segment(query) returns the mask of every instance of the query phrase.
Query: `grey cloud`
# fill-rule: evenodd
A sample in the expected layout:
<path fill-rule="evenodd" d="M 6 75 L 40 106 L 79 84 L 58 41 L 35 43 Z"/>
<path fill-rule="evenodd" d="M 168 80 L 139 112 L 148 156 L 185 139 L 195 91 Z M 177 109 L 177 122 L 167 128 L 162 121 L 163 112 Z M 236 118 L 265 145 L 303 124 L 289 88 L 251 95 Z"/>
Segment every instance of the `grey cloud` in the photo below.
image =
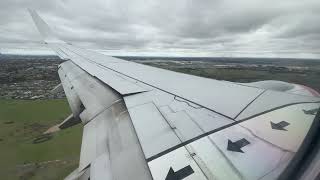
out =
<path fill-rule="evenodd" d="M 189 52 L 197 54 L 216 55 L 215 52 L 229 52 L 233 55 L 242 54 L 249 55 L 263 54 L 267 56 L 272 55 L 294 56 L 294 52 L 308 52 L 311 57 L 318 57 L 320 49 L 320 26 L 318 22 L 320 15 L 320 2 L 316 0 L 236 0 L 174 0 L 152 0 L 148 1 L 142 0 L 95 0 L 91 1 L 67 0 L 44 1 L 40 0 L 1 0 L 0 6 L 4 7 L 0 13 L 0 42 L 30 42 L 39 41 L 40 37 L 27 13 L 26 8 L 34 8 L 44 18 L 57 34 L 61 38 L 92 49 L 108 49 L 139 52 L 154 50 L 156 55 L 168 52 L 175 52 L 179 55 Z"/>

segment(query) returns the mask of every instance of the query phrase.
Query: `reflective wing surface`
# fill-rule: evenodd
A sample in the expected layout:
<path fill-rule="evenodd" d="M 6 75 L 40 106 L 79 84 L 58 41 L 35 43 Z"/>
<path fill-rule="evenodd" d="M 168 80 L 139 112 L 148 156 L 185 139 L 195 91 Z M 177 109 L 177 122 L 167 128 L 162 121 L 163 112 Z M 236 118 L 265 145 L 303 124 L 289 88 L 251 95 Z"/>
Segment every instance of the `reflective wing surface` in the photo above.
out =
<path fill-rule="evenodd" d="M 31 11 L 32 16 L 47 45 L 57 52 L 58 56 L 66 61 L 59 66 L 59 75 L 72 112 L 72 118 L 74 122 L 82 122 L 84 126 L 79 167 L 65 179 L 79 179 L 83 178 L 98 179 L 153 179 L 157 180 L 196 179 L 277 179 L 294 158 L 315 120 L 316 113 L 320 105 L 320 99 L 317 93 L 307 88 L 298 85 L 275 81 L 244 84 L 216 80 L 193 76 L 148 66 L 103 55 L 92 51 L 85 50 L 57 39 L 36 12 Z"/>

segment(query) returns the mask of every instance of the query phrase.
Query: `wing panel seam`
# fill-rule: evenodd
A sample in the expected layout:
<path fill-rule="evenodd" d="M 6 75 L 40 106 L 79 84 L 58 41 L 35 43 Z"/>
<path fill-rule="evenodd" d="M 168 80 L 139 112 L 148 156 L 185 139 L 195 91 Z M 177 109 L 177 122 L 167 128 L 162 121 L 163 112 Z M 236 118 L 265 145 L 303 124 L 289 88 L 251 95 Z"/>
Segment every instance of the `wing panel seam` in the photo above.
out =
<path fill-rule="evenodd" d="M 124 75 L 125 76 L 135 80 L 152 87 L 167 93 L 180 98 L 193 103 L 199 106 L 211 111 L 227 118 L 234 121 L 236 120 L 234 119 L 233 118 L 221 113 L 209 108 L 192 101 L 184 98 L 182 97 L 167 91 L 155 86 L 148 83 L 146 83 L 138 79 L 132 77 L 120 72 L 106 66 L 95 62 L 91 60 L 90 59 L 83 56 L 65 47 L 65 48 L 69 50 L 75 54 L 83 58 L 88 60 L 93 63 L 101 66 L 108 69 L 120 74 Z"/>
<path fill-rule="evenodd" d="M 239 115 L 244 111 L 256 100 L 263 94 L 268 90 L 264 90 L 258 95 L 249 103 L 236 115 L 234 119 L 236 120 Z"/>
<path fill-rule="evenodd" d="M 191 139 L 181 143 L 157 154 L 151 157 L 147 158 L 147 162 L 149 162 L 162 156 L 183 146 L 185 146 L 197 140 L 210 135 L 214 133 L 218 132 L 225 129 L 243 122 L 251 119 L 254 117 L 270 112 L 275 110 L 283 108 L 289 106 L 298 104 L 313 103 L 320 103 L 320 101 L 318 102 L 307 102 L 293 103 L 277 107 L 259 114 L 260 115 L 255 115 L 255 116 L 244 119 L 237 121 L 234 122 L 218 128 L 207 132 Z"/>

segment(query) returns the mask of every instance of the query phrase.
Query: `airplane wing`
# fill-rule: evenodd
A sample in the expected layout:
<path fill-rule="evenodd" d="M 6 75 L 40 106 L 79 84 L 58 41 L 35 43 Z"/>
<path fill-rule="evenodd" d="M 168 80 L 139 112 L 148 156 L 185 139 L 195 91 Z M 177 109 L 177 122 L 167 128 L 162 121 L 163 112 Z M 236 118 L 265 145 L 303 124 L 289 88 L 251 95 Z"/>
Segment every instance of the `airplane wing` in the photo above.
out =
<path fill-rule="evenodd" d="M 86 50 L 60 40 L 53 33 L 48 26 L 38 15 L 35 11 L 30 11 L 36 25 L 43 36 L 46 45 L 52 48 L 58 56 L 66 61 L 61 64 L 58 71 L 62 85 L 73 114 L 58 126 L 62 129 L 80 122 L 84 124 L 79 167 L 65 179 L 73 179 L 133 179 L 177 180 L 186 179 L 225 179 L 229 180 L 244 179 L 276 179 L 280 177 L 286 177 L 297 160 L 297 156 L 307 144 L 305 140 L 311 137 L 314 133 L 313 127 L 317 126 L 319 120 L 315 118 L 320 105 L 319 94 L 312 89 L 299 85 L 276 81 L 268 81 L 245 84 L 214 80 L 170 71 L 140 64 L 100 54 L 93 51 Z"/>

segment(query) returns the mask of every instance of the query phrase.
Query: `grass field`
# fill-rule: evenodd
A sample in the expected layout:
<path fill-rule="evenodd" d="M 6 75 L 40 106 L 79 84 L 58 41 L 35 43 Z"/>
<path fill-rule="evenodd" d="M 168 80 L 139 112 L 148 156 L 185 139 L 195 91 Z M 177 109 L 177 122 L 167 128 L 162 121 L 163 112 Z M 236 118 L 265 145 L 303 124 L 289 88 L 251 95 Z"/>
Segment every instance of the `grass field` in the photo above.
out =
<path fill-rule="evenodd" d="M 47 128 L 60 122 L 70 113 L 68 105 L 66 100 L 39 100 L 35 101 L 13 100 L 0 100 L 0 179 L 6 180 L 23 179 L 30 179 L 34 180 L 39 179 L 62 179 L 78 166 L 79 157 L 82 133 L 82 126 L 78 125 L 68 129 L 53 134 L 51 139 L 42 143 L 34 144 L 34 139 L 40 136 Z"/>

